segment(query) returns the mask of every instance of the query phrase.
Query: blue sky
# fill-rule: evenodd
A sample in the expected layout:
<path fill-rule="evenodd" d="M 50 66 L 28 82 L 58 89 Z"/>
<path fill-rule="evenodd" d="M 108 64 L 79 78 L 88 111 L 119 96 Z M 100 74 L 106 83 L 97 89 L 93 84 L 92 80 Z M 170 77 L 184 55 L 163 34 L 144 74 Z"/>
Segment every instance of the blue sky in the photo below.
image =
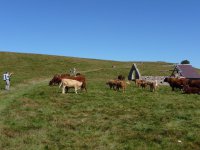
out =
<path fill-rule="evenodd" d="M 196 67 L 200 68 L 199 54 L 200 50 L 200 0 L 0 0 L 0 51 L 6 51 L 32 53 L 48 54 L 69 56 L 104 59 L 126 61 L 156 61 L 179 62 L 184 59 L 188 59 Z"/>

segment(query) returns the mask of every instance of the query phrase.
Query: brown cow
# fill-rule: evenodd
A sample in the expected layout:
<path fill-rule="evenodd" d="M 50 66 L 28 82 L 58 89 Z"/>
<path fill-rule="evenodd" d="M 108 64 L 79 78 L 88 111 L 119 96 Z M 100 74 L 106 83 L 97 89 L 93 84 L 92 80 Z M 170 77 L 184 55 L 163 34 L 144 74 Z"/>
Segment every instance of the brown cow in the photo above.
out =
<path fill-rule="evenodd" d="M 200 94 L 200 88 L 195 87 L 191 87 L 188 85 L 187 85 L 183 87 L 183 90 L 185 94 Z"/>
<path fill-rule="evenodd" d="M 123 90 L 123 94 L 124 93 L 126 89 L 126 85 L 127 83 L 125 81 L 116 79 L 117 80 L 108 80 L 110 81 L 106 82 L 107 86 L 108 84 L 111 90 L 112 89 L 119 91 L 119 89 L 122 89 Z"/>
<path fill-rule="evenodd" d="M 116 90 L 116 80 L 108 80 L 110 81 L 106 82 L 107 86 L 108 84 L 111 90 L 112 89 Z"/>
<path fill-rule="evenodd" d="M 54 76 L 50 82 L 49 81 L 49 86 L 55 85 L 59 85 L 61 81 L 61 79 L 67 77 L 71 75 L 69 74 L 63 74 L 59 75 L 58 74 L 54 75 Z"/>
<path fill-rule="evenodd" d="M 137 79 L 135 81 L 136 86 L 138 87 L 142 86 L 141 87 L 143 86 L 144 88 L 145 84 L 145 80 Z"/>
<path fill-rule="evenodd" d="M 172 89 L 173 92 L 175 89 L 175 88 L 182 89 L 183 89 L 183 86 L 188 84 L 189 80 L 190 79 L 182 78 L 176 78 L 168 77 L 164 79 L 164 82 L 168 82 Z"/>
<path fill-rule="evenodd" d="M 123 75 L 119 75 L 118 78 L 118 80 L 125 80 L 125 77 Z"/>
<path fill-rule="evenodd" d="M 140 86 L 143 88 L 141 89 L 145 89 L 147 87 L 148 83 L 149 82 L 144 81 L 140 83 Z"/>
<path fill-rule="evenodd" d="M 117 80 L 116 83 L 116 88 L 119 92 L 119 89 L 122 89 L 123 93 L 125 92 L 127 86 L 125 81 Z"/>
<path fill-rule="evenodd" d="M 189 80 L 188 84 L 191 88 L 192 87 L 200 88 L 200 80 Z"/>

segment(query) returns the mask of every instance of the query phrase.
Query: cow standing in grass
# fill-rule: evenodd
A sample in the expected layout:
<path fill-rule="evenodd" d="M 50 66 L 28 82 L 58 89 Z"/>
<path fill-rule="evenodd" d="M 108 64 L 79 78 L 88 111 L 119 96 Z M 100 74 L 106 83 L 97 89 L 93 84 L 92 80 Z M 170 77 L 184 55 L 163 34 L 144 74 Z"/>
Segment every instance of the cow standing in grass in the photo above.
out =
<path fill-rule="evenodd" d="M 145 84 L 146 84 L 145 80 L 137 79 L 135 81 L 135 85 L 138 87 L 145 87 L 143 86 L 147 87 L 146 86 Z"/>
<path fill-rule="evenodd" d="M 81 89 L 81 87 L 83 83 L 76 80 L 68 79 L 62 79 L 60 84 L 59 89 L 62 85 L 62 93 L 65 94 L 65 91 L 66 87 L 69 88 L 74 88 L 75 89 L 75 93 L 77 94 L 77 90 Z"/>
<path fill-rule="evenodd" d="M 158 85 L 157 80 L 153 81 L 147 81 L 147 85 L 150 87 L 150 91 L 153 92 L 155 92 L 157 87 L 158 87 Z"/>
<path fill-rule="evenodd" d="M 85 89 L 86 93 L 87 91 L 86 80 L 85 76 L 80 74 L 77 76 L 71 76 L 68 74 L 64 74 L 62 75 L 55 75 L 51 81 L 49 83 L 50 87 L 52 85 L 57 85 L 58 84 L 59 85 L 60 84 L 62 79 L 70 79 L 78 81 L 83 83 L 81 87 L 81 90 Z M 66 91 L 68 91 L 68 88 L 66 88 Z"/>
<path fill-rule="evenodd" d="M 191 87 L 188 85 L 187 85 L 183 87 L 183 92 L 186 94 L 200 94 L 200 88 L 195 87 Z"/>
<path fill-rule="evenodd" d="M 107 84 L 110 88 L 111 89 L 117 90 L 116 89 L 116 80 L 108 80 L 110 81 L 106 82 L 106 86 Z"/>
<path fill-rule="evenodd" d="M 109 80 L 107 83 L 106 81 L 107 86 L 108 84 L 111 90 L 112 89 L 119 91 L 121 88 L 124 94 L 125 91 L 127 86 L 127 83 L 125 81 L 125 77 L 124 76 L 120 74 L 121 75 L 118 75 L 117 79 Z"/>
<path fill-rule="evenodd" d="M 183 90 L 183 86 L 188 84 L 189 83 L 189 79 L 183 78 L 174 78 L 168 77 L 164 79 L 164 82 L 170 83 L 169 84 L 171 87 L 173 92 L 175 89 L 176 88 L 177 88 L 181 90 L 182 88 Z"/>
<path fill-rule="evenodd" d="M 58 74 L 54 75 L 54 77 L 52 79 L 51 81 L 50 79 L 49 86 L 58 85 L 60 84 L 62 78 L 66 78 L 70 76 L 70 74 L 63 74 L 59 75 Z"/>
<path fill-rule="evenodd" d="M 188 84 L 191 88 L 192 87 L 200 88 L 200 80 L 189 80 Z"/>
<path fill-rule="evenodd" d="M 119 80 L 117 81 L 116 82 L 116 88 L 119 92 L 119 89 L 122 89 L 123 93 L 125 92 L 127 85 L 127 83 L 125 81 Z"/>

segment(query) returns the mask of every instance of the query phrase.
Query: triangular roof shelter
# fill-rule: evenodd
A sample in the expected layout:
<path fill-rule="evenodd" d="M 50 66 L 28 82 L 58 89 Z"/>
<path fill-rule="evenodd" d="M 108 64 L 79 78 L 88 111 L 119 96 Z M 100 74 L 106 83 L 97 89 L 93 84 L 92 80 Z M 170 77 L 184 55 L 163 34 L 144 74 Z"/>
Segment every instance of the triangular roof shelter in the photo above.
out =
<path fill-rule="evenodd" d="M 140 69 L 138 69 L 136 64 L 133 64 L 128 76 L 128 80 L 132 80 L 135 81 L 136 79 L 140 79 L 141 77 L 139 70 Z"/>
<path fill-rule="evenodd" d="M 195 68 L 192 67 L 192 65 L 184 64 L 180 64 L 182 65 L 176 65 L 174 70 L 173 71 L 171 76 L 180 77 L 184 77 L 190 79 L 200 79 L 200 73 L 199 75 Z"/>

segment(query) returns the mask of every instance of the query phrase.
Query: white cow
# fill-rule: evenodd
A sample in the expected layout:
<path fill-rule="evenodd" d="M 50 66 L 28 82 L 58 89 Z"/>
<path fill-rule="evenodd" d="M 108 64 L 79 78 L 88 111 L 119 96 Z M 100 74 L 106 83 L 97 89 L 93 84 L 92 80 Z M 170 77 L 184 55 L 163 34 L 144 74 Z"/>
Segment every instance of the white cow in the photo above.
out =
<path fill-rule="evenodd" d="M 83 83 L 76 80 L 68 79 L 62 79 L 60 84 L 59 89 L 62 85 L 62 93 L 65 94 L 65 89 L 66 87 L 70 88 L 74 88 L 75 89 L 75 93 L 77 94 L 77 90 L 80 89 Z"/>

